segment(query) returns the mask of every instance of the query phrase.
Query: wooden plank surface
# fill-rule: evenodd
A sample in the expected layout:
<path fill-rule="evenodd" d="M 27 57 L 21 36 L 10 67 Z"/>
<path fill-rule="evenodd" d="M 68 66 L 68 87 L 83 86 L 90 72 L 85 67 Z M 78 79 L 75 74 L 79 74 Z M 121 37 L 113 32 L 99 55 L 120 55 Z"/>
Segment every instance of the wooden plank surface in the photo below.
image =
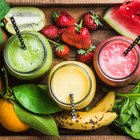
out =
<path fill-rule="evenodd" d="M 72 4 L 76 4 L 74 5 L 83 4 L 116 4 L 124 2 L 124 0 L 8 0 L 6 1 L 12 5 L 49 5 L 47 4 L 51 5 L 60 4 L 58 5 L 65 4 L 65 5 Z"/>
<path fill-rule="evenodd" d="M 71 136 L 67 135 L 69 136 L 61 136 L 61 140 L 82 140 L 80 139 L 85 140 L 132 140 L 132 138 L 127 136 L 84 136 L 86 135 L 82 136 L 77 136 L 79 135 L 75 136 Z M 59 139 L 49 136 L 12 136 L 2 137 L 1 135 L 0 140 L 57 140 Z"/>
<path fill-rule="evenodd" d="M 51 18 L 52 14 L 55 11 L 67 10 L 77 21 L 78 22 L 81 16 L 86 12 L 90 10 L 94 10 L 97 13 L 102 17 L 103 17 L 105 10 L 112 4 L 116 4 L 121 3 L 125 0 L 7 0 L 8 3 L 13 6 L 21 5 L 25 5 L 29 6 L 34 5 L 38 6 L 42 5 L 41 9 L 44 11 L 47 21 L 47 25 L 52 24 Z M 73 131 L 60 129 L 61 139 L 64 140 L 82 140 L 80 139 L 89 140 L 131 140 L 132 138 L 121 133 L 118 133 L 109 126 L 105 127 L 103 127 L 94 131 L 87 131 L 83 132 L 77 131 Z M 0 127 L 0 140 L 30 140 L 58 140 L 54 137 L 44 135 L 31 129 L 26 132 L 20 133 L 13 133 L 6 130 L 1 126 Z M 105 27 L 92 32 L 91 35 L 92 44 L 96 45 L 98 44 L 105 39 L 106 39 L 113 36 L 119 35 L 119 34 L 107 25 L 105 23 Z M 97 83 L 98 83 L 95 97 L 93 101 L 90 105 L 94 106 L 101 98 L 105 96 L 106 92 L 103 92 L 103 88 L 107 88 L 111 90 L 112 89 L 111 87 L 107 87 L 96 75 L 97 79 Z M 112 88 L 117 92 L 124 92 L 126 93 L 130 91 L 136 84 L 140 79 L 139 75 L 136 80 L 132 83 L 126 86 L 118 88 Z M 38 83 L 47 84 L 48 72 L 43 79 L 36 81 Z M 76 54 L 75 49 L 72 49 L 69 60 L 76 60 L 75 56 Z M 54 56 L 54 61 L 52 67 L 58 63 L 59 63 L 66 60 L 60 59 Z M 22 81 L 18 81 L 17 79 L 13 79 L 12 83 L 22 83 Z M 101 6 L 95 7 L 94 4 L 101 4 Z M 75 5 L 74 7 L 67 7 L 69 5 Z M 76 5 L 81 5 L 83 6 L 81 6 L 77 8 Z M 85 6 L 84 4 L 90 5 L 86 7 Z M 90 67 L 92 68 L 94 72 L 94 70 L 93 66 Z M 66 5 L 66 7 L 64 7 L 61 5 Z M 107 4 L 108 5 L 103 5 L 103 4 Z"/>

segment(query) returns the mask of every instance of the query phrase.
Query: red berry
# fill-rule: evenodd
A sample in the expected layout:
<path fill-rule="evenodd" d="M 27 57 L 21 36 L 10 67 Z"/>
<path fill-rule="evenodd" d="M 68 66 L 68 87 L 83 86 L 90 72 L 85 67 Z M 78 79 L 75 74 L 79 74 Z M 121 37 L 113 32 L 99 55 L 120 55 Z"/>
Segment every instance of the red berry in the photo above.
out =
<path fill-rule="evenodd" d="M 99 16 L 92 11 L 91 11 L 87 13 L 83 16 L 82 21 L 83 19 L 83 26 L 87 28 L 92 31 L 92 30 L 96 30 L 100 24 L 101 26 L 102 24 L 100 21 Z"/>
<path fill-rule="evenodd" d="M 77 51 L 77 57 L 76 55 L 77 60 L 86 64 L 89 65 L 93 62 L 93 59 L 95 46 L 91 46 L 90 49 L 87 50 L 81 49 Z"/>
<path fill-rule="evenodd" d="M 78 49 L 83 49 L 81 48 L 85 49 L 89 49 L 90 48 L 91 42 L 90 34 L 87 28 L 83 27 L 82 26 L 82 22 L 78 25 L 74 25 L 67 28 L 63 31 L 61 36 L 61 40 L 71 46 L 73 46 Z"/>
<path fill-rule="evenodd" d="M 55 52 L 56 56 L 58 56 L 60 58 L 68 59 L 69 58 L 70 50 L 69 46 L 65 45 L 67 44 L 63 44 L 61 45 L 60 45 L 55 48 Z"/>
<path fill-rule="evenodd" d="M 76 22 L 76 20 L 68 13 L 64 11 L 60 11 L 62 12 L 54 12 L 53 17 L 57 26 L 62 27 L 68 27 L 74 25 Z"/>
<path fill-rule="evenodd" d="M 45 37 L 49 39 L 54 40 L 58 38 L 58 32 L 59 34 L 58 28 L 54 25 L 49 25 L 45 27 L 44 27 L 41 32 Z"/>

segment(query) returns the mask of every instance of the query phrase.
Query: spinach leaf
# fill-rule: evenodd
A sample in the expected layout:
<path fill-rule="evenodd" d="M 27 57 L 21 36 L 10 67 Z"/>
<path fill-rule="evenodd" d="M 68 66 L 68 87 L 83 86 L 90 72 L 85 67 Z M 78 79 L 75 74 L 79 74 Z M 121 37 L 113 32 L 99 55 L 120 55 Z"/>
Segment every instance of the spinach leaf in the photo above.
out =
<path fill-rule="evenodd" d="M 114 124 L 126 133 L 130 135 L 131 136 L 136 139 L 140 139 L 140 81 L 128 94 L 118 93 L 115 95 L 121 97 L 118 99 L 116 99 L 115 104 L 113 110 L 114 111 L 118 114 L 118 118 L 114 121 Z"/>
<path fill-rule="evenodd" d="M 134 103 L 134 102 L 128 98 L 125 98 L 125 99 L 121 108 L 119 118 L 118 118 L 120 123 L 123 124 L 125 124 L 127 121 L 128 123 L 128 121 L 130 118 L 132 114 L 133 108 L 132 110 Z"/>
<path fill-rule="evenodd" d="M 22 85 L 13 87 L 13 92 L 15 97 L 20 104 L 28 110 L 34 113 L 41 114 L 49 114 L 54 113 L 60 111 L 61 111 L 60 107 L 58 106 L 48 94 L 46 94 L 44 90 L 38 86 L 34 84 L 24 84 L 26 85 Z"/>
<path fill-rule="evenodd" d="M 42 115 L 34 114 L 28 111 L 27 111 L 20 106 L 21 105 L 15 104 L 14 105 L 14 109 L 16 113 L 16 114 L 19 118 L 19 119 L 33 128 L 38 131 L 44 134 L 48 135 L 52 135 L 57 137 L 60 138 L 57 126 L 55 122 L 53 117 L 50 115 Z"/>
<path fill-rule="evenodd" d="M 140 94 L 140 82 L 138 82 L 138 84 L 127 94 Z"/>

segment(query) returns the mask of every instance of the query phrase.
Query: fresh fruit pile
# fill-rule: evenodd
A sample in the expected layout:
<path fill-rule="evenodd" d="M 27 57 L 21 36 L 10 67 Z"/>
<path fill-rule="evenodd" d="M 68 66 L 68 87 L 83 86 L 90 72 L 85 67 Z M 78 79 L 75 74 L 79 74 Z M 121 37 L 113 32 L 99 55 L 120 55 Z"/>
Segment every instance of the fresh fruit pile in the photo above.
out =
<path fill-rule="evenodd" d="M 61 58 L 68 59 L 69 57 L 70 52 L 71 48 L 75 48 L 77 52 L 77 61 L 79 61 L 89 65 L 92 63 L 93 59 L 93 54 L 95 47 L 90 47 L 93 46 L 91 42 L 90 32 L 98 29 L 98 27 L 102 25 L 102 24 L 98 15 L 92 11 L 85 13 L 81 19 L 79 25 L 77 22 L 68 12 L 64 11 L 57 11 L 53 13 L 53 17 L 54 24 L 49 25 L 44 27 L 41 31 L 41 33 L 49 39 L 51 43 L 52 43 L 56 46 L 55 51 L 56 56 Z M 60 45 L 58 44 L 59 42 L 60 44 Z"/>
<path fill-rule="evenodd" d="M 72 112 L 62 109 L 49 95 L 48 85 L 32 84 L 27 83 L 15 85 L 10 88 L 8 84 L 8 77 L 6 69 L 2 67 L 1 75 L 2 79 L 0 79 L 0 124 L 6 129 L 13 132 L 22 132 L 32 128 L 46 135 L 52 135 L 58 138 L 60 138 L 58 127 L 76 130 L 94 130 L 103 126 L 106 126 L 112 123 L 126 133 L 137 139 L 140 139 L 140 102 L 139 96 L 140 90 L 140 82 L 127 94 L 117 93 L 113 91 L 108 92 L 95 106 L 88 106 L 84 109 L 76 111 L 74 109 L 76 116 L 75 121 L 72 120 Z M 45 36 L 50 43 L 56 57 L 68 60 L 72 49 L 76 53 L 76 60 L 88 65 L 92 65 L 96 46 L 92 44 L 91 35 L 103 25 L 99 16 L 92 10 L 82 14 L 78 21 L 71 14 L 66 11 L 55 11 L 52 16 L 52 21 L 48 26 L 45 13 L 41 9 L 33 7 L 9 7 L 5 0 L 1 0 L 0 5 L 1 12 L 0 13 L 0 29 L 0 52 L 2 56 L 4 46 L 10 36 L 16 33 L 10 18 L 13 15 L 21 33 L 25 31 L 40 33 Z M 138 0 L 125 1 L 123 5 L 118 5 L 109 9 L 104 16 L 104 20 L 113 28 L 123 35 L 134 39 L 139 33 L 139 28 L 140 4 Z M 120 97 L 119 99 L 114 98 L 116 95 Z M 2 25 L 3 27 L 5 31 L 1 28 Z M 49 53 L 45 54 L 49 56 Z"/>

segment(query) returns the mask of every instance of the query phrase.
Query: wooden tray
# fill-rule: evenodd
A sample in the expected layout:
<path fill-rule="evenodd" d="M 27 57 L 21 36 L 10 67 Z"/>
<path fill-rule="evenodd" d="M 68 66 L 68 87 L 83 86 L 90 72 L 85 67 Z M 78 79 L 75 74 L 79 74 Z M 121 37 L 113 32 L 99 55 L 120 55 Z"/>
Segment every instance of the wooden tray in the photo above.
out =
<path fill-rule="evenodd" d="M 105 10 L 109 8 L 111 6 L 115 4 L 119 4 L 123 2 L 125 0 L 7 0 L 7 1 L 11 6 L 33 6 L 40 7 L 44 12 L 46 16 L 47 20 L 47 24 L 51 24 L 51 19 L 50 21 L 53 12 L 59 10 L 65 10 L 69 12 L 78 22 L 80 18 L 85 12 L 86 12 L 92 9 L 102 17 L 103 17 Z M 81 133 L 80 131 L 73 131 L 60 129 L 60 132 L 62 140 L 78 140 L 82 139 L 89 140 L 98 140 L 96 139 L 105 140 L 128 140 L 132 139 L 132 138 L 123 134 L 119 133 L 111 126 L 107 126 L 93 131 L 85 131 Z M 16 140 L 14 139 L 22 140 L 50 140 L 54 140 L 57 138 L 50 136 L 46 136 L 36 131 L 31 129 L 26 132 L 22 133 L 13 133 L 6 130 L 1 126 L 0 127 L 0 140 Z M 113 36 L 119 35 L 119 34 L 107 25 L 105 23 L 105 27 L 102 28 L 91 33 L 92 44 L 96 45 L 102 41 L 103 40 Z M 107 87 L 100 80 L 96 75 L 97 81 L 97 86 L 96 95 L 94 99 L 93 104 L 94 104 L 106 94 L 102 90 L 101 91 L 102 87 Z M 116 91 L 127 92 L 134 87 L 139 80 L 140 80 L 140 75 L 137 79 L 130 84 L 121 88 L 114 88 L 112 89 Z M 72 50 L 69 60 L 75 60 L 75 50 Z M 55 56 L 53 65 L 54 65 L 60 62 L 65 61 L 56 57 Z M 46 74 L 45 78 L 37 82 L 43 83 L 47 83 L 47 74 Z M 92 66 L 90 67 L 94 70 Z M 16 78 L 15 81 L 17 81 Z"/>

